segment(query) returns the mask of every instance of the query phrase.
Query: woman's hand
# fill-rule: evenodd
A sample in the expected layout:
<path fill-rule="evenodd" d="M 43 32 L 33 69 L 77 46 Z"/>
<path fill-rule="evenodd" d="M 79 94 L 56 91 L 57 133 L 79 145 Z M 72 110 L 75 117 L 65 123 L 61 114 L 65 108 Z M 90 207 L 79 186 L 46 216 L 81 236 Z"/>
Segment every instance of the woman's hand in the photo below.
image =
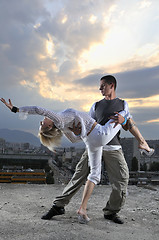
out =
<path fill-rule="evenodd" d="M 4 98 L 0 98 L 1 102 L 2 101 L 11 111 L 13 107 L 13 105 L 10 99 L 9 100 L 8 104 Z"/>

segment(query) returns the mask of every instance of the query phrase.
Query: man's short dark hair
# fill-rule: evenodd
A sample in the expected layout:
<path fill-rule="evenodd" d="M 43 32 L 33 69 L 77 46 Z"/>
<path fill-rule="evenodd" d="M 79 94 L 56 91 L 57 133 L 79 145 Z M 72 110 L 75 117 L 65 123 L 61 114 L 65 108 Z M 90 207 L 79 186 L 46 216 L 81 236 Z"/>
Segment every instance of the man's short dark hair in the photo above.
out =
<path fill-rule="evenodd" d="M 104 80 L 105 82 L 105 83 L 109 84 L 109 85 L 113 83 L 114 85 L 114 90 L 116 90 L 117 84 L 116 78 L 114 76 L 110 75 L 105 75 L 107 76 L 103 76 L 100 80 Z"/>

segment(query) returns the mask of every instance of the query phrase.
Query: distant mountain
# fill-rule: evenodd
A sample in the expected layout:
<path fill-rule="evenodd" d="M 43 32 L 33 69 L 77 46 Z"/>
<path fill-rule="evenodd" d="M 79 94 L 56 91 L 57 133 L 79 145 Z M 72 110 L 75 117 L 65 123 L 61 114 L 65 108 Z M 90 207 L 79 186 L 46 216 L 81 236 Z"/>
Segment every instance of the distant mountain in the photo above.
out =
<path fill-rule="evenodd" d="M 0 138 L 3 138 L 5 141 L 13 143 L 30 143 L 32 145 L 36 146 L 40 146 L 41 143 L 40 142 L 39 138 L 32 134 L 24 131 L 16 130 L 4 129 L 0 129 Z M 67 147 L 84 148 L 85 146 L 85 145 L 82 141 L 78 143 L 72 144 L 74 143 L 72 143 L 64 137 L 63 137 L 61 142 L 61 146 L 67 148 Z"/>
<path fill-rule="evenodd" d="M 40 146 L 40 140 L 34 135 L 30 133 L 23 131 L 17 130 L 1 129 L 0 130 L 0 138 L 3 138 L 5 141 L 13 143 L 13 142 L 16 143 L 30 143 L 32 145 L 36 146 Z"/>

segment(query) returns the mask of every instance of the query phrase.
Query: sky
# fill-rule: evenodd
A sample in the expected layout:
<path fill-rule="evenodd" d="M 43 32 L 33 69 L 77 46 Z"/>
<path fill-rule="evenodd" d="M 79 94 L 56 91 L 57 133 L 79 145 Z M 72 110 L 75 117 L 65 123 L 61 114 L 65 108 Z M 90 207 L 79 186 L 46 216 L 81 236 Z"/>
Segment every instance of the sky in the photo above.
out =
<path fill-rule="evenodd" d="M 102 99 L 99 89 L 99 82 L 101 77 L 105 75 L 110 74 L 116 77 L 118 83 L 117 90 L 117 96 L 127 101 L 132 115 L 143 136 L 147 139 L 159 139 L 159 7 L 158 0 L 83 0 L 6 0 L 0 0 L 0 96 L 7 99 L 10 98 L 15 106 L 23 106 L 34 105 L 43 107 L 56 112 L 61 111 L 67 108 L 74 108 L 78 110 L 88 112 L 93 103 Z M 0 104 L 0 128 L 16 129 L 31 132 L 36 135 L 38 132 L 40 116 L 29 116 L 27 120 L 23 121 L 19 119 L 18 114 L 13 114 L 2 104 Z M 122 131 L 122 137 L 133 137 L 130 133 Z"/>

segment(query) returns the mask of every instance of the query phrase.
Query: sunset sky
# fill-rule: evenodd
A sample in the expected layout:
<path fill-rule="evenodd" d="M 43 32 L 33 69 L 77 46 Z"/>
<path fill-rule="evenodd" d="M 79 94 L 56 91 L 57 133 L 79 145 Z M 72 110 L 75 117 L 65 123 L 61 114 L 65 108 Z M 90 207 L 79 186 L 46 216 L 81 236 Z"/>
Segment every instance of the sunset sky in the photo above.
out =
<path fill-rule="evenodd" d="M 18 106 L 35 105 L 47 108 L 57 112 L 71 107 L 79 110 L 88 112 L 92 104 L 96 101 L 102 99 L 99 89 L 99 80 L 104 75 L 111 74 L 115 76 L 118 82 L 117 91 L 117 96 L 127 101 L 132 115 L 143 135 L 147 139 L 159 139 L 159 4 L 158 0 L 51 0 L 0 0 L 0 81 L 1 85 L 0 90 L 1 97 L 12 99 L 14 105 Z M 13 114 L 2 104 L 0 104 L 0 128 L 7 128 L 28 131 L 37 134 L 40 117 L 31 116 L 25 121 L 19 120 L 18 115 Z M 121 136 L 131 137 L 131 135 L 123 131 Z"/>

